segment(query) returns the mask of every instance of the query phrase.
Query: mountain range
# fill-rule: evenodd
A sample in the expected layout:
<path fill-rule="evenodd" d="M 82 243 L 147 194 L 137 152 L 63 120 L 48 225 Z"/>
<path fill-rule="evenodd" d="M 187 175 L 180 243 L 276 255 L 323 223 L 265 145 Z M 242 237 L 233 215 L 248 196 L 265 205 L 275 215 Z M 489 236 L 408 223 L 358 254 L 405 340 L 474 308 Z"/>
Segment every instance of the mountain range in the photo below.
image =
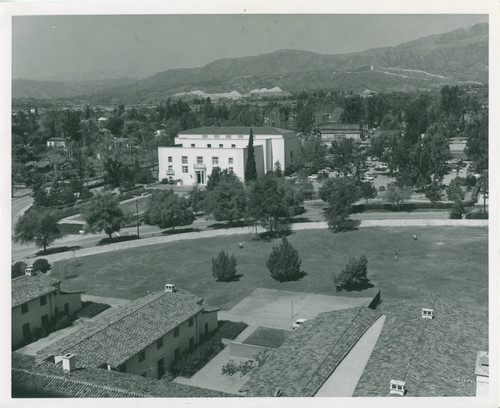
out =
<path fill-rule="evenodd" d="M 488 82 L 488 24 L 477 24 L 442 34 L 429 36 L 395 46 L 372 49 L 355 53 L 329 55 L 297 50 L 283 50 L 249 57 L 221 59 L 198 68 L 172 69 L 158 73 L 141 80 L 128 79 L 75 82 L 54 82 L 19 79 L 13 80 L 12 93 L 13 98 L 42 98 L 46 99 L 76 97 L 80 99 L 97 103 L 156 103 L 176 94 L 196 93 L 207 94 L 245 94 L 257 89 L 278 87 L 285 92 L 299 92 L 303 90 L 331 89 L 361 91 L 367 89 L 378 92 L 386 91 L 413 91 L 417 89 L 430 89 L 447 84 Z"/>

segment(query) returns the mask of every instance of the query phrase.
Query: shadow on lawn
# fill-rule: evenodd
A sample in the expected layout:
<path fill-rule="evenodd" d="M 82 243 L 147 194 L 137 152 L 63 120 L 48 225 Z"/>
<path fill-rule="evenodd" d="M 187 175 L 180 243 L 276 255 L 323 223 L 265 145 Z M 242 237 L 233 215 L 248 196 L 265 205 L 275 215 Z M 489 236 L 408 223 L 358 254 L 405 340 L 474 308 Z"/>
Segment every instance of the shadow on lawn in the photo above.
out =
<path fill-rule="evenodd" d="M 355 292 L 353 291 L 359 292 L 363 290 L 369 289 L 374 287 L 374 283 L 373 285 L 369 280 L 366 280 L 366 281 L 355 284 L 352 284 L 348 287 L 341 289 L 347 292 Z"/>
<path fill-rule="evenodd" d="M 331 230 L 336 233 L 339 232 L 346 232 L 358 230 L 359 225 L 360 227 L 361 221 L 359 220 L 355 220 L 349 219 L 342 225 L 336 228 L 335 228 Z"/>
<path fill-rule="evenodd" d="M 136 235 L 132 235 L 128 236 L 122 236 L 116 237 L 111 239 L 107 237 L 100 240 L 96 245 L 98 246 L 116 243 L 129 241 L 133 240 L 140 239 L 140 237 Z"/>
<path fill-rule="evenodd" d="M 45 251 L 42 250 L 35 253 L 36 256 L 47 255 L 58 253 L 60 253 L 70 251 L 81 249 L 81 246 L 64 246 L 60 247 L 56 247 L 48 249 Z"/>
<path fill-rule="evenodd" d="M 200 232 L 200 229 L 198 228 L 181 228 L 183 229 L 171 230 L 171 229 L 164 231 L 162 231 L 161 235 L 173 235 L 185 233 L 194 232 Z"/>
<path fill-rule="evenodd" d="M 235 221 L 226 223 L 215 223 L 207 226 L 208 229 L 219 229 L 234 228 L 238 228 L 252 226 L 252 223 L 241 220 L 237 220 L 239 221 Z"/>

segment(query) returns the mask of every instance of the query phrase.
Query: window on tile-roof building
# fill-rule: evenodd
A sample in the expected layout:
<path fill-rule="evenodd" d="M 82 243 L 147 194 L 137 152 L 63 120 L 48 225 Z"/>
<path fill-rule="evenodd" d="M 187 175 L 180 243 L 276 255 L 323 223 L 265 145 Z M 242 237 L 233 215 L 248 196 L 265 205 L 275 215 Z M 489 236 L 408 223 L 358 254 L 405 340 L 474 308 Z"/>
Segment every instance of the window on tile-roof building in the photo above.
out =
<path fill-rule="evenodd" d="M 179 335 L 179 331 L 180 333 L 179 327 L 175 327 L 177 328 L 174 328 L 174 337 L 178 337 Z"/>
<path fill-rule="evenodd" d="M 144 361 L 146 357 L 146 351 L 144 350 L 142 350 L 139 354 L 138 358 L 140 363 L 141 362 Z"/>
<path fill-rule="evenodd" d="M 22 314 L 28 313 L 29 311 L 28 303 L 25 303 L 21 305 L 21 310 Z"/>
<path fill-rule="evenodd" d="M 157 349 L 159 349 L 163 347 L 163 338 L 159 338 L 161 339 L 158 339 L 156 343 L 157 347 Z"/>

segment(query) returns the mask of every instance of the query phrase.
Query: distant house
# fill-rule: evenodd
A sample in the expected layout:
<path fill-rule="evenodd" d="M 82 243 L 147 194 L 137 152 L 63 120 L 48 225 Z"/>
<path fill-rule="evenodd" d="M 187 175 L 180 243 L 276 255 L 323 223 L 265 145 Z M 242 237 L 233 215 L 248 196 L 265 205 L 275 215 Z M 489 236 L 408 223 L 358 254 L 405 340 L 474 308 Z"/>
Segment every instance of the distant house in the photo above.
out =
<path fill-rule="evenodd" d="M 55 137 L 57 138 L 52 138 L 48 140 L 47 141 L 47 148 L 55 148 L 66 149 L 66 146 L 65 139 L 60 137 Z"/>
<path fill-rule="evenodd" d="M 73 355 L 75 368 L 100 368 L 145 376 L 152 378 L 161 378 L 174 360 L 180 357 L 183 352 L 193 347 L 218 327 L 217 310 L 202 305 L 203 299 L 183 291 L 178 291 L 171 285 L 166 285 L 165 291 L 157 292 L 136 300 L 124 306 L 111 311 L 107 316 L 96 321 L 77 332 L 51 345 L 39 353 L 40 358 L 57 364 L 62 361 L 65 355 Z"/>
<path fill-rule="evenodd" d="M 32 268 L 26 268 L 26 275 L 13 279 L 11 285 L 11 294 L 12 302 L 11 306 L 12 324 L 12 347 L 20 346 L 28 340 L 31 333 L 36 329 L 42 329 L 48 327 L 56 317 L 65 314 L 69 316 L 75 313 L 81 309 L 81 292 L 75 293 L 65 292 L 60 290 L 60 281 L 52 277 L 41 273 L 37 274 L 33 273 Z"/>
<path fill-rule="evenodd" d="M 323 143 L 329 145 L 332 141 L 341 139 L 346 138 L 350 138 L 356 140 L 360 140 L 364 137 L 363 131 L 363 127 L 359 123 L 355 124 L 336 122 L 338 123 L 330 123 L 318 126 L 320 132 L 321 138 Z"/>
<path fill-rule="evenodd" d="M 99 117 L 97 120 L 99 125 L 101 126 L 105 126 L 109 121 L 109 119 L 105 117 Z"/>

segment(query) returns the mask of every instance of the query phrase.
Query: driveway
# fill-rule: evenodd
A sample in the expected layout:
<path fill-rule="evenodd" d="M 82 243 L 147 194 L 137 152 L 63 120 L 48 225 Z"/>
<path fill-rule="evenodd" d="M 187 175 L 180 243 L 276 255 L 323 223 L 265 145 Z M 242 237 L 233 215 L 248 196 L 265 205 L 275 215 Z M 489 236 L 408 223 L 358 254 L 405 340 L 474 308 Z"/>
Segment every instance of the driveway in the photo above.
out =
<path fill-rule="evenodd" d="M 280 329 L 291 330 L 292 323 L 298 318 L 313 319 L 320 313 L 369 304 L 372 298 L 352 298 L 337 296 L 320 295 L 308 293 L 258 288 L 253 291 L 251 295 L 244 299 L 228 311 L 219 311 L 219 320 L 241 321 L 253 326 L 260 326 Z"/>

